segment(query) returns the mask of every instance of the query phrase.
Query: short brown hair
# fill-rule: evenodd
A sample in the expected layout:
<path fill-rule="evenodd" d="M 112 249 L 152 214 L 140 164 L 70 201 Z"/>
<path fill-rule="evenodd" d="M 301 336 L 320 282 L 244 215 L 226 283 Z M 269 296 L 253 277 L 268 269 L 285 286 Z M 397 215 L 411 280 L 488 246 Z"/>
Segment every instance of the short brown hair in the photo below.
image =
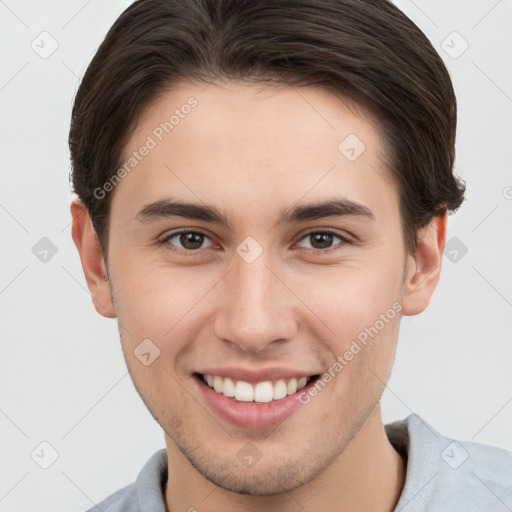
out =
<path fill-rule="evenodd" d="M 375 115 L 389 154 L 389 165 L 400 195 L 400 209 L 406 246 L 411 253 L 417 247 L 417 230 L 427 225 L 432 218 L 457 209 L 463 203 L 465 184 L 454 175 L 456 119 L 456 100 L 449 74 L 441 58 L 422 31 L 389 0 L 139 0 L 127 8 L 114 23 L 86 70 L 74 102 L 69 138 L 72 168 L 71 176 L 73 188 L 88 210 L 106 259 L 108 243 L 108 225 L 111 195 L 99 199 L 94 191 L 105 184 L 121 165 L 124 150 L 145 108 L 179 81 L 209 82 L 219 79 L 282 83 L 294 86 L 321 86 L 368 108 Z"/>

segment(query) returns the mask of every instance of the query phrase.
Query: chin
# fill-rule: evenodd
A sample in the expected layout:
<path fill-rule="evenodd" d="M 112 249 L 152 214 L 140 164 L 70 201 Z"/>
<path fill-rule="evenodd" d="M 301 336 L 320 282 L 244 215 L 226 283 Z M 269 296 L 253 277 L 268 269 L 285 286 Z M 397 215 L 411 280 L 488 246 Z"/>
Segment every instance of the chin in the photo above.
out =
<path fill-rule="evenodd" d="M 207 480 L 224 490 L 239 494 L 250 495 L 275 495 L 289 492 L 307 483 L 313 479 L 328 467 L 336 457 L 337 453 L 322 453 L 321 450 L 316 453 L 305 451 L 295 453 L 291 450 L 282 454 L 271 450 L 267 454 L 262 453 L 260 458 L 248 466 L 243 463 L 236 454 L 226 457 L 226 453 L 220 454 L 211 452 L 206 456 L 198 456 L 197 452 L 188 452 L 180 448 L 182 452 L 194 468 Z M 289 458 L 292 453 L 294 458 Z"/>
<path fill-rule="evenodd" d="M 234 493 L 248 495 L 274 495 L 289 492 L 311 480 L 314 475 L 309 477 L 302 471 L 297 471 L 297 466 L 294 464 L 290 466 L 286 465 L 279 467 L 275 467 L 271 470 L 261 469 L 257 471 L 253 468 L 244 468 L 234 469 L 230 472 L 219 471 L 218 468 L 210 468 L 201 471 L 200 468 L 196 468 L 208 480 L 219 487 Z"/>

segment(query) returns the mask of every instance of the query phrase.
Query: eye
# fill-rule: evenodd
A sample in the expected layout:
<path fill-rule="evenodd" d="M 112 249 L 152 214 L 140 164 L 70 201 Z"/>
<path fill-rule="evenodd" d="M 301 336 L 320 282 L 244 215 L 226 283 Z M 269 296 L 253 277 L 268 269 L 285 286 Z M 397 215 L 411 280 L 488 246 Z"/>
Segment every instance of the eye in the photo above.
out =
<path fill-rule="evenodd" d="M 310 247 L 305 247 L 315 251 L 328 252 L 328 250 L 333 248 L 333 240 L 337 238 L 341 243 L 336 245 L 343 245 L 346 243 L 351 243 L 348 239 L 337 233 L 330 231 L 314 231 L 305 235 L 300 241 L 309 239 L 311 240 Z"/>
<path fill-rule="evenodd" d="M 166 236 L 166 237 L 159 241 L 159 244 L 165 244 L 169 249 L 177 252 L 186 253 L 200 252 L 200 251 L 208 246 L 202 247 L 205 240 L 209 240 L 207 236 L 201 232 L 191 231 L 180 231 Z M 210 241 L 209 247 L 214 244 Z M 177 245 L 177 248 L 172 247 Z"/>
<path fill-rule="evenodd" d="M 169 234 L 159 241 L 159 245 L 165 245 L 169 250 L 186 255 L 192 255 L 203 252 L 202 250 L 214 245 L 207 235 L 197 231 L 184 230 Z M 343 245 L 351 242 L 347 238 L 333 231 L 311 231 L 301 238 L 301 241 L 310 239 L 309 246 L 301 246 L 316 252 L 326 253 L 336 249 L 336 245 Z M 336 238 L 339 240 L 339 244 L 334 244 Z M 205 241 L 210 242 L 205 246 Z"/>

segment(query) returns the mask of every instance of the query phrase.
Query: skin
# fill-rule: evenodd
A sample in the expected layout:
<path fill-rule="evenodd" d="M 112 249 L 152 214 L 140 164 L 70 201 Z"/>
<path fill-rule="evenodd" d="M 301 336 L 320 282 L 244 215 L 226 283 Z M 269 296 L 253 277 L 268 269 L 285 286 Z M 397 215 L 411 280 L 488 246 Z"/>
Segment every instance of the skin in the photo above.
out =
<path fill-rule="evenodd" d="M 107 267 L 87 211 L 78 199 L 72 203 L 73 235 L 96 310 L 104 316 L 118 319 L 125 360 L 139 394 L 164 431 L 169 467 L 166 502 L 168 512 L 195 508 L 201 512 L 223 510 L 310 511 L 345 510 L 393 511 L 404 485 L 406 466 L 386 437 L 379 402 L 393 365 L 401 314 L 397 315 L 310 401 L 274 429 L 251 430 L 234 426 L 213 413 L 191 381 L 193 372 L 203 368 L 229 365 L 253 368 L 280 366 L 316 373 L 326 372 L 357 336 L 398 302 L 402 315 L 416 315 L 426 308 L 439 280 L 448 216 L 438 217 L 418 233 L 419 244 L 413 255 L 407 252 L 401 225 L 398 193 L 387 167 L 384 143 L 371 115 L 318 87 L 296 88 L 224 81 L 207 86 L 182 82 L 147 108 L 126 149 L 126 156 L 141 146 L 154 129 L 192 95 L 199 103 L 113 190 Z M 135 218 L 144 205 L 167 197 L 216 207 L 228 217 L 231 226 L 176 217 L 141 222 Z M 283 211 L 294 206 L 337 197 L 357 202 L 372 210 L 373 218 L 349 215 L 288 223 L 279 221 Z M 340 142 L 351 132 L 364 142 L 366 149 L 353 163 L 337 150 Z M 159 348 L 160 356 L 147 367 L 134 356 L 134 349 L 147 337 Z M 247 235 L 253 237 L 264 251 L 250 264 L 235 252 Z M 157 243 L 183 227 L 206 234 L 198 251 L 179 236 Z M 236 454 L 251 442 L 262 456 L 251 468 L 243 465 Z M 309 232 L 331 230 L 347 238 L 347 243 L 335 236 L 323 247 Z M 195 252 L 186 256 L 171 249 Z"/>

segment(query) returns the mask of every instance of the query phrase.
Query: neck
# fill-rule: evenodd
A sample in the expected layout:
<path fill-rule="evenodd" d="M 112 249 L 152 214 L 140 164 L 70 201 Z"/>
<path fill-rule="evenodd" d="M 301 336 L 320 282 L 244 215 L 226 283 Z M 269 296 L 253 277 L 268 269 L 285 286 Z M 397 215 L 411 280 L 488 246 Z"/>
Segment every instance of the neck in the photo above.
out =
<path fill-rule="evenodd" d="M 395 508 L 405 483 L 406 464 L 390 443 L 386 435 L 381 417 L 380 404 L 378 404 L 361 429 L 338 457 L 319 475 L 309 482 L 286 493 L 270 495 L 255 495 L 239 494 L 225 490 L 209 481 L 200 475 L 171 440 L 166 436 L 168 460 L 168 480 L 165 493 L 166 503 L 166 512 L 174 512 L 180 510 L 206 512 L 222 510 L 227 512 L 241 511 L 294 512 L 299 509 L 315 512 L 335 509 L 346 512 L 361 512 L 369 510 L 376 512 L 392 512 Z"/>

